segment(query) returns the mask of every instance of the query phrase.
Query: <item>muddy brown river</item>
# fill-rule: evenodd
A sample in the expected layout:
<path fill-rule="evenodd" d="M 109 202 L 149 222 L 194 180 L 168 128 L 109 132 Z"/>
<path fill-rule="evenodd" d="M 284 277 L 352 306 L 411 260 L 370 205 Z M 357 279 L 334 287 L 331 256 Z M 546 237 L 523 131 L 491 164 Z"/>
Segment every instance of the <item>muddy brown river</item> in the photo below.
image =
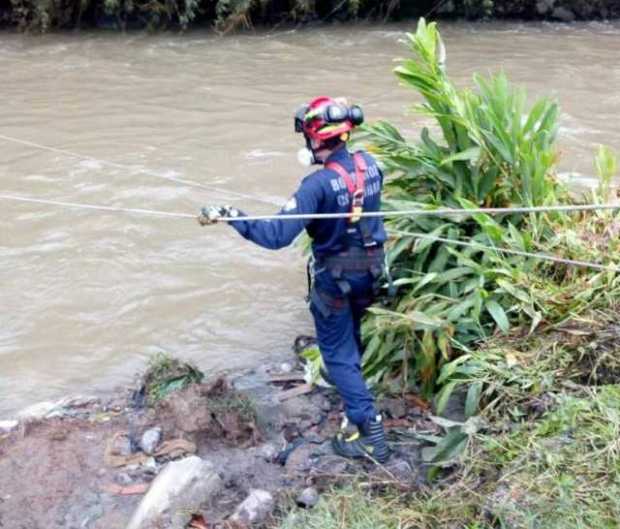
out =
<path fill-rule="evenodd" d="M 220 38 L 201 32 L 160 35 L 87 33 L 37 37 L 0 33 L 0 135 L 91 156 L 91 160 L 0 139 L 0 192 L 54 200 L 193 213 L 205 204 L 233 204 L 249 212 L 269 213 L 275 206 L 159 178 L 155 174 L 192 180 L 283 204 L 305 172 L 294 157 L 302 142 L 292 131 L 292 113 L 298 104 L 317 94 L 345 95 L 364 106 L 368 120 L 388 118 L 412 134 L 419 132 L 420 119 L 406 112 L 414 98 L 390 75 L 394 58 L 408 53 L 399 41 L 414 24 L 284 31 Z M 249 244 L 225 226 L 202 228 L 191 220 L 78 210 L 0 200 L 0 419 L 29 404 L 71 393 L 107 391 L 130 380 L 153 352 L 166 351 L 194 361 L 206 371 L 240 369 L 285 356 L 296 334 L 313 332 L 304 301 L 305 287 L 304 262 L 297 248 L 272 253 Z M 503 70 L 532 94 L 557 96 L 562 106 L 560 171 L 591 176 L 594 147 L 602 142 L 620 150 L 620 23 L 591 23 L 579 25 L 443 24 L 449 71 L 460 85 L 470 84 L 471 73 Z"/>

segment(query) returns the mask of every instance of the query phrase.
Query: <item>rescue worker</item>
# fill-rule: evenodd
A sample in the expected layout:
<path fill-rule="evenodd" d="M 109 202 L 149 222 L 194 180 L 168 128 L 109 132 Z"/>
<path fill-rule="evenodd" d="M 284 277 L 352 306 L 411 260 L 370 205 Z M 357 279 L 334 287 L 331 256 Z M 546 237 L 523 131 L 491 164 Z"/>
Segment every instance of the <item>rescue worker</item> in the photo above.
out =
<path fill-rule="evenodd" d="M 375 161 L 368 153 L 361 151 L 351 154 L 345 146 L 352 129 L 364 121 L 360 106 L 348 106 L 345 101 L 320 96 L 298 110 L 295 116 L 295 131 L 304 134 L 306 145 L 298 157 L 304 165 L 319 164 L 324 166 L 303 179 L 299 188 L 273 221 L 244 221 L 242 212 L 229 206 L 203 208 L 201 224 L 211 224 L 224 217 L 240 218 L 229 223 L 243 237 L 265 248 L 278 249 L 287 246 L 305 229 L 312 240 L 312 284 L 309 295 L 311 312 L 314 319 L 318 344 L 327 372 L 324 377 L 334 385 L 344 401 L 346 418 L 358 428 L 352 436 L 342 432 L 331 441 L 335 451 L 344 457 L 359 458 L 370 456 L 378 462 L 385 462 L 389 455 L 380 414 L 376 410 L 373 397 L 364 380 L 361 367 L 363 350 L 360 331 L 361 320 L 365 310 L 372 302 L 384 263 L 383 244 L 386 238 L 382 217 L 359 218 L 356 213 L 380 211 L 383 176 Z M 288 214 L 336 213 L 349 214 L 343 218 L 304 220 L 285 219 Z"/>

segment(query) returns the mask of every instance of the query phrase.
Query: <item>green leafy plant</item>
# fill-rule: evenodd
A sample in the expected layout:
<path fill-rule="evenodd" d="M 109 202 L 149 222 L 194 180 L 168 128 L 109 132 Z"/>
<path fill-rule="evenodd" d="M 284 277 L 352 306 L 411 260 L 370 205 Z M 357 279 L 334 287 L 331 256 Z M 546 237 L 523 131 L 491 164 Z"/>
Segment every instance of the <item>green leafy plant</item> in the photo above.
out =
<path fill-rule="evenodd" d="M 386 222 L 393 236 L 387 255 L 399 292 L 390 307 L 375 307 L 363 327 L 366 341 L 365 373 L 374 380 L 396 376 L 404 383 L 420 384 L 427 395 L 435 390 L 441 366 L 495 334 L 532 333 L 538 326 L 558 322 L 574 311 L 583 309 L 611 280 L 592 271 L 574 270 L 527 256 L 504 253 L 502 249 L 524 252 L 555 252 L 562 256 L 610 262 L 614 256 L 606 256 L 577 236 L 563 237 L 571 221 L 557 214 L 517 214 L 491 215 L 480 213 L 456 215 L 396 217 Z M 554 144 L 557 130 L 558 105 L 549 99 L 539 99 L 527 110 L 525 91 L 512 87 L 503 73 L 486 78 L 474 75 L 474 90 L 456 88 L 447 77 L 445 66 L 446 52 L 435 24 L 420 20 L 416 33 L 407 36 L 413 57 L 402 61 L 395 71 L 403 85 L 421 94 L 424 101 L 414 109 L 435 122 L 434 132 L 424 127 L 417 142 L 408 141 L 387 121 L 367 126 L 361 138 L 381 161 L 389 177 L 385 190 L 386 209 L 470 208 L 540 206 L 570 202 L 569 195 L 553 174 L 557 156 Z M 574 296 L 575 283 L 589 283 L 596 288 L 585 288 L 586 296 Z M 613 167 L 608 155 L 598 157 L 608 172 Z M 453 245 L 445 239 L 462 242 Z"/>
<path fill-rule="evenodd" d="M 593 199 L 601 203 L 607 203 L 611 198 L 611 191 L 612 179 L 617 172 L 617 158 L 611 149 L 606 146 L 599 146 L 595 160 L 595 166 L 599 180 L 599 185 Z"/>
<path fill-rule="evenodd" d="M 544 275 L 535 284 L 536 297 L 541 300 L 550 321 L 554 323 L 525 338 L 519 335 L 488 340 L 481 346 L 444 365 L 438 381 L 442 387 L 438 399 L 440 407 L 455 389 L 467 385 L 467 414 L 477 413 L 482 400 L 484 413 L 520 420 L 551 395 L 561 393 L 569 383 L 594 385 L 620 383 L 620 366 L 616 352 L 620 332 L 616 325 L 620 292 L 620 277 L 614 272 L 599 272 L 581 273 L 573 269 L 567 269 L 550 281 Z M 555 236 L 548 241 L 550 248 L 560 248 L 564 255 L 593 262 L 606 260 L 617 265 L 620 254 L 620 219 L 617 211 L 601 210 L 571 218 L 559 217 L 554 228 Z M 600 183 L 590 198 L 593 203 L 606 203 L 610 198 L 610 183 L 617 169 L 616 156 L 609 148 L 600 147 L 595 161 Z"/>
<path fill-rule="evenodd" d="M 475 75 L 475 91 L 456 89 L 445 73 L 445 50 L 435 24 L 428 24 L 422 19 L 415 34 L 407 35 L 413 58 L 402 62 L 394 71 L 404 84 L 420 93 L 425 100 L 415 110 L 434 119 L 442 137 L 437 138 L 425 127 L 418 142 L 409 142 L 389 123 L 381 122 L 366 128 L 364 140 L 381 160 L 390 176 L 385 202 L 387 209 L 496 207 L 555 203 L 566 194 L 552 174 L 556 155 L 553 143 L 557 128 L 557 104 L 546 99 L 537 101 L 529 112 L 525 112 L 525 93 L 510 86 L 503 73 L 486 79 Z M 514 215 L 494 217 L 484 214 L 436 217 L 424 216 L 401 217 L 387 223 L 397 236 L 389 250 L 389 259 L 400 293 L 389 309 L 376 308 L 364 327 L 368 338 L 366 374 L 384 376 L 396 368 L 404 376 L 415 372 L 427 393 L 433 390 L 440 365 L 451 358 L 455 347 L 460 349 L 499 330 L 507 334 L 514 322 L 536 326 L 542 319 L 538 301 L 531 293 L 530 275 L 539 264 L 525 258 L 505 255 L 495 247 L 529 251 L 549 233 L 546 219 Z M 420 237 L 415 233 L 468 241 L 479 246 L 462 248 Z"/>

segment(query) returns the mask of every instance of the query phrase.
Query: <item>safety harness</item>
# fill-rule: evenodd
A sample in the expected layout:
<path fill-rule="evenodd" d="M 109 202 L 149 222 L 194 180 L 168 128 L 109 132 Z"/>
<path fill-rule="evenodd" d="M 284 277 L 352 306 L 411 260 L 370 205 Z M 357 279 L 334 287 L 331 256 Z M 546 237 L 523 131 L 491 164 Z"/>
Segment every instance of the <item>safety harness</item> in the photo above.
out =
<path fill-rule="evenodd" d="M 326 168 L 335 172 L 342 178 L 349 192 L 351 201 L 351 216 L 348 223 L 356 225 L 362 238 L 363 242 L 365 248 L 369 248 L 377 245 L 372 236 L 368 221 L 361 218 L 363 210 L 365 183 L 365 178 L 368 167 L 364 158 L 361 152 L 356 152 L 353 154 L 354 166 L 354 181 L 351 174 L 339 163 L 334 161 L 326 163 Z"/>
<path fill-rule="evenodd" d="M 315 269 L 326 268 L 335 280 L 345 299 L 351 291 L 350 283 L 342 276 L 346 272 L 370 272 L 378 284 L 384 270 L 384 252 L 382 247 L 373 239 L 371 227 L 367 218 L 362 218 L 366 175 L 368 167 L 361 152 L 357 152 L 353 155 L 354 165 L 354 173 L 350 174 L 339 162 L 330 162 L 325 165 L 326 168 L 335 172 L 341 177 L 346 186 L 350 196 L 351 204 L 351 214 L 347 235 L 359 234 L 362 240 L 363 247 L 347 242 L 345 250 L 337 254 L 323 257 L 314 263 Z M 310 288 L 309 297 L 322 312 L 329 308 L 325 305 L 333 306 L 340 302 L 322 292 L 317 292 L 317 288 Z"/>
<path fill-rule="evenodd" d="M 369 220 L 361 217 L 364 202 L 366 174 L 368 168 L 365 160 L 361 152 L 355 152 L 353 155 L 354 171 L 352 175 L 340 163 L 333 161 L 326 164 L 326 168 L 335 172 L 341 177 L 346 186 L 350 196 L 351 206 L 351 216 L 349 220 L 350 226 L 347 230 L 347 235 L 359 234 L 363 243 L 363 248 L 349 244 L 347 250 L 331 256 L 324 258 L 323 262 L 334 278 L 345 296 L 349 294 L 351 289 L 349 283 L 341 278 L 344 272 L 370 272 L 377 281 L 382 276 L 384 256 L 383 250 L 373 238 Z"/>

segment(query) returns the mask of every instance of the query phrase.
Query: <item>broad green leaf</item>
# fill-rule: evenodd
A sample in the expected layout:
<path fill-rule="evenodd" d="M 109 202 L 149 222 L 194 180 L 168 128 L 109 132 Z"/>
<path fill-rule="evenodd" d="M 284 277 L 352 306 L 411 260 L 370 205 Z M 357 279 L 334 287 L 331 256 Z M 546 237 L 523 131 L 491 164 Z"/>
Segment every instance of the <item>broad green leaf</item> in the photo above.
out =
<path fill-rule="evenodd" d="M 455 161 L 468 161 L 473 162 L 478 160 L 480 156 L 481 151 L 480 147 L 472 147 L 465 150 L 454 154 L 443 159 L 441 165 L 449 164 Z"/>
<path fill-rule="evenodd" d="M 452 281 L 474 273 L 472 269 L 468 267 L 458 267 L 448 270 L 440 275 L 436 274 L 442 282 L 447 282 Z"/>
<path fill-rule="evenodd" d="M 508 228 L 510 232 L 513 241 L 517 243 L 518 249 L 523 251 L 526 250 L 524 239 L 520 232 L 518 231 L 512 223 L 508 223 Z"/>
<path fill-rule="evenodd" d="M 531 298 L 528 293 L 516 287 L 508 281 L 503 279 L 496 279 L 497 284 L 509 294 L 515 298 L 525 303 L 531 303 Z"/>
<path fill-rule="evenodd" d="M 446 315 L 446 319 L 450 321 L 457 321 L 458 319 L 475 305 L 475 295 L 469 295 L 466 299 L 458 303 L 449 309 Z"/>
<path fill-rule="evenodd" d="M 436 464 L 444 464 L 451 463 L 464 452 L 468 442 L 469 436 L 461 431 L 460 428 L 452 428 L 447 434 L 434 448 L 425 452 L 423 450 L 424 459 Z"/>
<path fill-rule="evenodd" d="M 444 385 L 440 391 L 437 396 L 436 402 L 436 406 L 437 414 L 442 414 L 445 410 L 445 409 L 454 390 L 460 383 L 459 381 L 451 381 Z"/>
<path fill-rule="evenodd" d="M 397 243 L 388 251 L 388 263 L 390 264 L 394 262 L 402 252 L 406 250 L 412 245 L 415 240 L 413 236 L 401 236 Z"/>
<path fill-rule="evenodd" d="M 478 381 L 471 384 L 468 389 L 466 397 L 465 408 L 465 414 L 467 418 L 474 416 L 478 412 L 480 399 L 481 394 L 483 386 L 482 382 Z"/>
<path fill-rule="evenodd" d="M 486 309 L 493 318 L 497 324 L 500 329 L 505 333 L 509 332 L 510 325 L 507 317 L 503 308 L 493 299 L 488 299 L 485 304 Z"/>
<path fill-rule="evenodd" d="M 437 380 L 437 384 L 440 385 L 442 384 L 454 374 L 462 364 L 470 360 L 472 355 L 464 355 L 444 365 L 441 369 L 440 375 Z"/>
<path fill-rule="evenodd" d="M 420 278 L 418 277 L 406 277 L 404 278 L 400 278 L 393 281 L 394 286 L 402 286 L 407 285 L 416 284 L 420 283 Z"/>
<path fill-rule="evenodd" d="M 546 111 L 549 103 L 547 99 L 541 99 L 534 105 L 523 128 L 523 133 L 526 134 L 530 133 L 534 128 L 535 125 L 541 120 L 542 116 Z"/>
<path fill-rule="evenodd" d="M 427 273 L 423 278 L 418 281 L 417 285 L 413 288 L 412 293 L 416 293 L 417 292 L 429 284 L 435 281 L 438 276 L 439 278 L 439 274 L 435 273 Z"/>
<path fill-rule="evenodd" d="M 446 246 L 441 246 L 438 251 L 437 254 L 428 267 L 429 272 L 443 272 L 446 266 L 448 260 L 450 256 L 448 250 Z"/>

